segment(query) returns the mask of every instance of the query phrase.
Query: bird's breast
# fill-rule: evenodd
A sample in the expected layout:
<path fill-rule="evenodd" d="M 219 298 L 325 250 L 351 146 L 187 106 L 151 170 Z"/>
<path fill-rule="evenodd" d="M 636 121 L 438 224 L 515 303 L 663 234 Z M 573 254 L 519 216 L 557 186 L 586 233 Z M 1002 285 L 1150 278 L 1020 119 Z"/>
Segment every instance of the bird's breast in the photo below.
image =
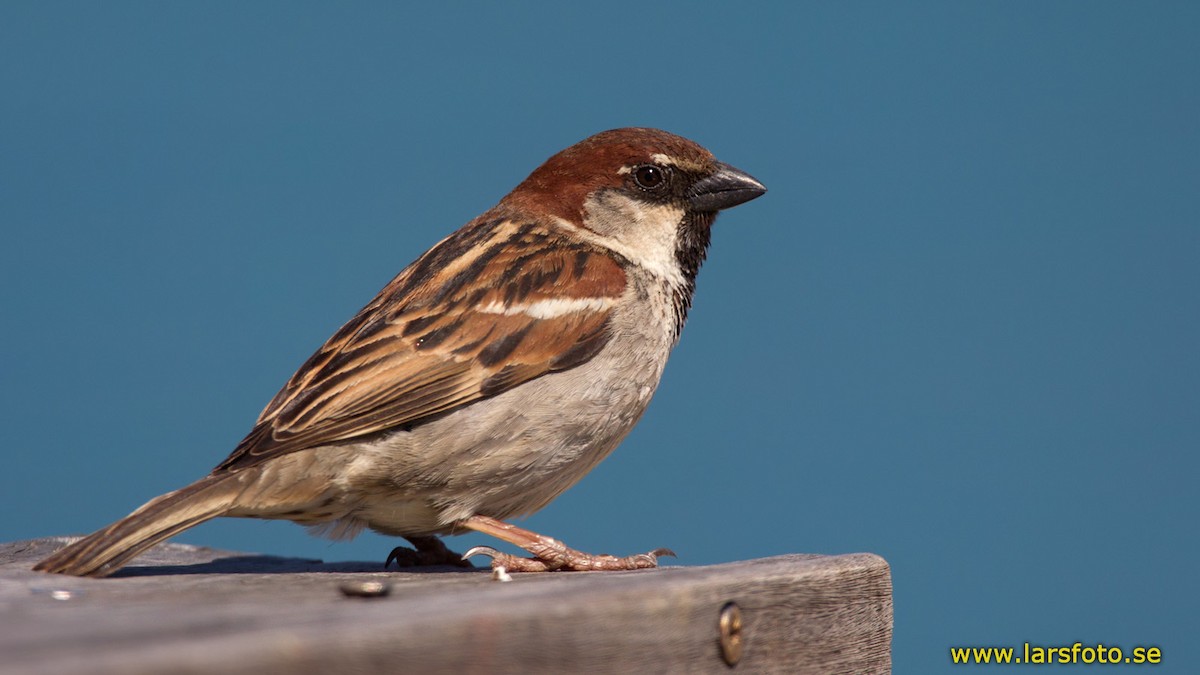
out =
<path fill-rule="evenodd" d="M 411 430 L 392 433 L 365 447 L 348 475 L 347 490 L 373 495 L 360 514 L 373 528 L 395 533 L 443 530 L 455 521 L 478 513 L 502 519 L 534 512 L 582 478 L 614 449 L 640 419 L 656 389 L 673 343 L 671 291 L 667 284 L 634 275 L 626 293 L 641 295 L 637 302 L 620 302 L 613 312 L 608 343 L 590 360 L 569 370 L 544 375 L 491 398 L 481 400 Z"/>

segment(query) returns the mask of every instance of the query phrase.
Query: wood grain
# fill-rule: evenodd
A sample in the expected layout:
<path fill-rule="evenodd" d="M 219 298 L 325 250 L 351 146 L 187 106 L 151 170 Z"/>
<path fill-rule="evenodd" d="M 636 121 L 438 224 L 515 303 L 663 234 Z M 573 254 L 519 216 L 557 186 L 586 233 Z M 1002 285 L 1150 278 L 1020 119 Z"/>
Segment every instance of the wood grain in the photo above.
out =
<path fill-rule="evenodd" d="M 834 556 L 792 555 L 703 567 L 671 567 L 631 572 L 516 575 L 510 584 L 493 581 L 489 572 L 438 568 L 417 572 L 383 572 L 379 563 L 335 563 L 244 554 L 176 544 L 162 544 L 110 579 L 85 579 L 31 572 L 32 565 L 65 541 L 55 538 L 0 544 L 0 673 L 172 673 L 463 672 L 467 673 L 590 672 L 686 672 L 889 673 L 892 611 L 890 571 L 884 559 L 869 553 Z M 717 637 L 719 612 L 729 601 L 738 604 L 743 618 L 744 654 L 735 667 L 724 664 Z M 390 594 L 374 599 L 348 597 L 338 590 L 341 584 L 366 580 L 388 582 Z"/>

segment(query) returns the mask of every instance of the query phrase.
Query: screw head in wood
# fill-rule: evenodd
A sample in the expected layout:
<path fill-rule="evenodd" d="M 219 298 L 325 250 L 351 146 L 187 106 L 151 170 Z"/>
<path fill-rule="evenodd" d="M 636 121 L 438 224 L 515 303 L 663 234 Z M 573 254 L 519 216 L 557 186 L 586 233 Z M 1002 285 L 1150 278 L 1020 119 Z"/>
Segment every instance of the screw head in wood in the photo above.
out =
<path fill-rule="evenodd" d="M 390 592 L 391 588 L 390 584 L 380 581 L 350 581 L 340 584 L 339 589 L 345 596 L 350 597 L 371 598 L 386 597 Z"/>
<path fill-rule="evenodd" d="M 740 661 L 743 653 L 743 623 L 741 611 L 737 604 L 733 602 L 729 602 L 721 609 L 718 624 L 719 636 L 722 658 L 728 666 L 733 667 Z"/>

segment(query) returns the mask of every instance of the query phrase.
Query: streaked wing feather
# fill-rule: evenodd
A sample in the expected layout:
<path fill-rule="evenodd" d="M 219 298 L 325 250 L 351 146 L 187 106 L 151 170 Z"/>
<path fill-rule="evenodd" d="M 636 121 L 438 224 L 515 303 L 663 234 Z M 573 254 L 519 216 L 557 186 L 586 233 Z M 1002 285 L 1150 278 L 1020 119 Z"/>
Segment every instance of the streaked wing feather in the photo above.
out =
<path fill-rule="evenodd" d="M 625 289 L 625 272 L 616 254 L 566 238 L 560 231 L 527 223 L 479 219 L 437 245 L 400 274 L 308 360 L 263 411 L 255 427 L 216 471 L 255 465 L 268 457 L 414 425 L 485 397 L 494 396 L 550 372 L 565 370 L 589 361 L 607 342 L 611 306 Z"/>

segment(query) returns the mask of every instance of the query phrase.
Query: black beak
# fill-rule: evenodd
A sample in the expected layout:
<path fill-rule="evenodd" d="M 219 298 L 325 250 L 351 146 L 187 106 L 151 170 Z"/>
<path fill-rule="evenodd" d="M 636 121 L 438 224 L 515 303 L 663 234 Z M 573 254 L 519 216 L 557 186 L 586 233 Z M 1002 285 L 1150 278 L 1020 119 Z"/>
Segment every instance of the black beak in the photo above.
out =
<path fill-rule="evenodd" d="M 750 175 L 724 163 L 717 162 L 718 172 L 699 181 L 688 191 L 688 200 L 694 210 L 704 212 L 713 212 L 729 208 L 751 200 L 762 195 L 767 191 L 764 185 Z"/>

